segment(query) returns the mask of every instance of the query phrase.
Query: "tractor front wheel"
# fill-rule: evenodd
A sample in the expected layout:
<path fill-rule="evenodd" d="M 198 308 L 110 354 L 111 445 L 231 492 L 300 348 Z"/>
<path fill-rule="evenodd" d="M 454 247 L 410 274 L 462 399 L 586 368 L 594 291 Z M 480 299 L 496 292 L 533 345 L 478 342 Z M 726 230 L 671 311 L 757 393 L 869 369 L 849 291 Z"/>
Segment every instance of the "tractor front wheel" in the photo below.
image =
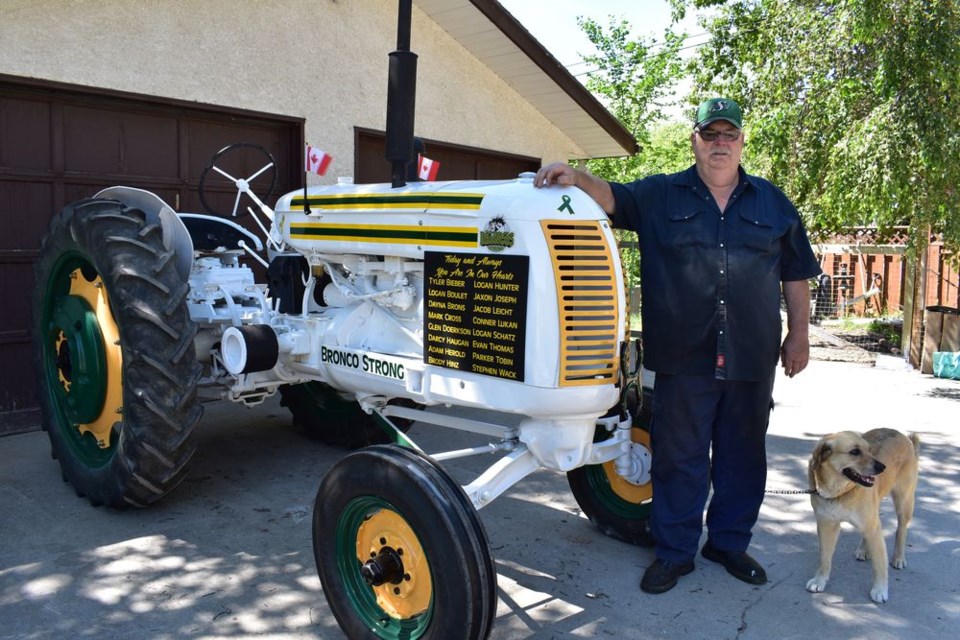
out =
<path fill-rule="evenodd" d="M 191 435 L 203 411 L 195 396 L 201 368 L 194 355 L 195 324 L 190 320 L 185 301 L 189 288 L 177 272 L 173 251 L 164 246 L 161 225 L 141 211 L 112 200 L 86 200 L 68 206 L 54 218 L 42 243 L 35 271 L 37 285 L 33 303 L 33 345 L 44 429 L 50 437 L 53 457 L 59 460 L 64 478 L 93 504 L 113 507 L 144 506 L 166 495 L 178 484 L 195 449 Z"/>
<path fill-rule="evenodd" d="M 313 511 L 313 544 L 317 568 L 326 599 L 348 638 L 444 640 L 478 640 L 488 637 L 496 610 L 496 575 L 482 522 L 461 488 L 433 461 L 418 453 L 395 445 L 375 445 L 349 455 L 333 466 L 320 485 Z"/>

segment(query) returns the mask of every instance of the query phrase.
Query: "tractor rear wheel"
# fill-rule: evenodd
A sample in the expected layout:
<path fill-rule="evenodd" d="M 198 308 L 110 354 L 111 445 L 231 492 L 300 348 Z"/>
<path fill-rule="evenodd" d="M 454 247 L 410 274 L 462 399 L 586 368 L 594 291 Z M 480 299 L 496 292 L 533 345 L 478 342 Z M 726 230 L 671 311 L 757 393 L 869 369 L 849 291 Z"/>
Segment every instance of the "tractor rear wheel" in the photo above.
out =
<path fill-rule="evenodd" d="M 35 271 L 37 285 L 33 302 L 33 345 L 43 424 L 65 479 L 93 504 L 118 508 L 146 506 L 167 494 L 181 481 L 195 446 L 191 435 L 203 411 L 195 395 L 201 368 L 195 357 L 193 341 L 196 331 L 185 304 L 189 286 L 176 271 L 173 249 L 165 249 L 160 222 L 115 200 L 86 200 L 69 205 L 54 218 L 42 243 Z"/>
<path fill-rule="evenodd" d="M 340 626 L 349 638 L 444 640 L 481 640 L 489 635 L 496 612 L 496 575 L 486 535 L 478 514 L 462 490 L 436 463 L 419 453 L 393 445 L 378 445 L 350 454 L 333 466 L 320 485 L 313 510 L 313 544 L 317 568 L 326 598 Z"/>
<path fill-rule="evenodd" d="M 642 397 L 637 383 L 631 383 L 624 395 L 625 409 L 635 416 L 631 430 L 631 452 L 634 474 L 627 479 L 617 472 L 614 460 L 599 464 L 582 466 L 567 473 L 568 482 L 575 499 L 583 512 L 604 534 L 619 540 L 639 546 L 652 546 L 653 542 L 648 525 L 653 494 L 649 471 L 652 458 L 649 433 L 650 415 L 650 396 Z M 609 432 L 598 427 L 596 439 L 601 440 L 609 437 Z"/>
<path fill-rule="evenodd" d="M 328 445 L 352 449 L 357 449 L 365 446 L 394 442 L 387 430 L 377 424 L 378 416 L 366 414 L 356 401 L 342 398 L 336 389 L 322 382 L 312 381 L 295 385 L 284 385 L 280 387 L 281 404 L 290 410 L 295 425 L 299 425 L 308 435 Z M 394 417 L 391 421 L 402 431 L 406 433 L 413 421 Z M 395 399 L 390 402 L 415 407 L 415 403 L 402 399 Z"/>

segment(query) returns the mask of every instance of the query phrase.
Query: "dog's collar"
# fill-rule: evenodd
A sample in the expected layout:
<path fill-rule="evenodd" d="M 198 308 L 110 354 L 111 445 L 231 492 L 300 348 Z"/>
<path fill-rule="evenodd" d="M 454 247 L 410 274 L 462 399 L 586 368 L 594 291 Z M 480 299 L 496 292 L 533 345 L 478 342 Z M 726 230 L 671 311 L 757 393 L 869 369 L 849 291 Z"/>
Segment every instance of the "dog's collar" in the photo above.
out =
<path fill-rule="evenodd" d="M 822 493 L 816 488 L 806 490 L 805 492 L 819 497 L 825 500 L 838 500 L 852 491 L 857 488 L 857 485 L 850 483 L 852 486 L 833 495 L 827 495 Z"/>

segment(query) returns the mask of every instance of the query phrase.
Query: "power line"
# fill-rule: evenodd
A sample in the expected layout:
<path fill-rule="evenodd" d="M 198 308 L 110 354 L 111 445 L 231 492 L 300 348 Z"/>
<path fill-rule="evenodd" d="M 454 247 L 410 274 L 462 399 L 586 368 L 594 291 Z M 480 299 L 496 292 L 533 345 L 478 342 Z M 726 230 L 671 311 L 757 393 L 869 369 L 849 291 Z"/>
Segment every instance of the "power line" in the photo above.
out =
<path fill-rule="evenodd" d="M 710 40 L 707 41 L 682 47 L 677 50 L 679 52 L 687 50 L 694 49 L 704 46 L 710 43 Z M 599 68 L 593 68 L 582 72 L 576 73 L 570 72 L 575 77 L 579 77 L 584 76 L 599 70 Z M 580 61 L 580 62 L 565 66 L 568 70 L 572 67 L 586 64 L 590 64 L 585 61 Z M 650 58 L 655 54 L 649 54 L 642 59 L 645 60 Z M 709 35 L 707 34 L 699 34 L 702 35 Z"/>

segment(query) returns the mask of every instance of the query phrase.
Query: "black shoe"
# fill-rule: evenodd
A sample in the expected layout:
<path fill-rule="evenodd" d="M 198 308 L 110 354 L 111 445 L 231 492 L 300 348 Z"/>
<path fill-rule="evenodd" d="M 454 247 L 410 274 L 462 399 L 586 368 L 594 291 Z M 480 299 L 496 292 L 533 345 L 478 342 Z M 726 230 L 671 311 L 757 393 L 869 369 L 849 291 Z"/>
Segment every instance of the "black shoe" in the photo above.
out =
<path fill-rule="evenodd" d="M 654 594 L 664 593 L 676 586 L 679 577 L 691 573 L 694 569 L 693 561 L 681 564 L 676 564 L 657 558 L 646 570 L 642 578 L 640 585 L 641 590 L 647 593 Z"/>
<path fill-rule="evenodd" d="M 711 561 L 722 564 L 729 573 L 738 579 L 753 585 L 761 585 L 767 583 L 767 577 L 765 571 L 761 565 L 744 551 L 724 551 L 716 548 L 708 541 L 701 550 L 701 555 Z"/>

